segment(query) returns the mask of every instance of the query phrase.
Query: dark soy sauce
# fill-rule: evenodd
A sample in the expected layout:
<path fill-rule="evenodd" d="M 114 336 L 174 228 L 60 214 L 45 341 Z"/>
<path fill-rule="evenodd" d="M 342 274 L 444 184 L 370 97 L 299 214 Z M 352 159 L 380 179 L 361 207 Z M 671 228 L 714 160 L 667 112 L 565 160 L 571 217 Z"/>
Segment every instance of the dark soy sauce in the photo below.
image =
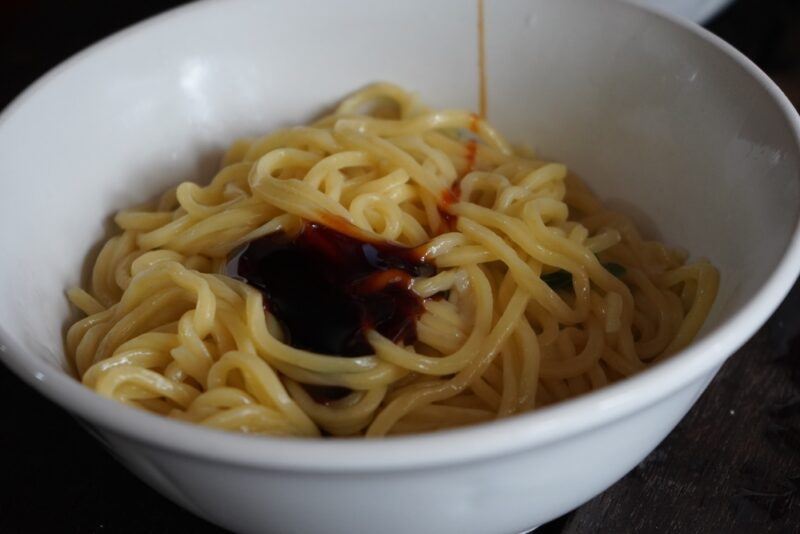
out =
<path fill-rule="evenodd" d="M 416 340 L 416 321 L 424 310 L 422 299 L 410 288 L 413 277 L 434 275 L 436 271 L 434 266 L 426 262 L 415 249 L 384 242 L 365 241 L 317 223 L 306 223 L 295 237 L 277 232 L 249 242 L 228 264 L 228 274 L 242 279 L 264 294 L 266 309 L 280 321 L 291 346 L 317 353 L 351 357 L 374 353 L 365 336 L 366 331 L 375 330 L 392 341 L 410 344 Z"/>

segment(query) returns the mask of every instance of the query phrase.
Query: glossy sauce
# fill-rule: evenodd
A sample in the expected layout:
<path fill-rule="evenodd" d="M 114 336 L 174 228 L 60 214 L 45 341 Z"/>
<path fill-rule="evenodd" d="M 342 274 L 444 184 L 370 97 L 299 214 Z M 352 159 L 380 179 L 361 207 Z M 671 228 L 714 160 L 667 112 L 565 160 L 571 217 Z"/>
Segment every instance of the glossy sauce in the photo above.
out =
<path fill-rule="evenodd" d="M 384 242 L 374 242 L 358 238 L 321 224 L 307 222 L 295 237 L 277 232 L 252 241 L 228 263 L 227 274 L 244 280 L 264 295 L 265 308 L 282 324 L 289 345 L 316 353 L 352 357 L 374 353 L 365 336 L 366 332 L 373 329 L 395 342 L 412 343 L 416 340 L 416 320 L 424 310 L 422 299 L 411 290 L 412 277 L 435 275 L 435 266 L 425 262 L 418 250 Z"/>
<path fill-rule="evenodd" d="M 460 187 L 458 181 L 457 181 L 452 188 L 443 190 L 441 196 L 441 200 L 437 208 L 444 228 L 442 232 L 455 231 L 456 229 L 458 217 L 450 212 L 449 208 L 451 204 L 458 202 L 460 195 Z"/>
<path fill-rule="evenodd" d="M 456 230 L 458 217 L 450 212 L 450 206 L 459 201 L 461 192 L 460 189 L 460 178 L 475 170 L 475 165 L 477 153 L 478 145 L 477 139 L 472 138 L 467 141 L 465 148 L 465 155 L 467 166 L 463 174 L 455 182 L 451 188 L 443 190 L 440 196 L 441 198 L 438 207 L 438 211 L 443 224 L 443 232 Z M 469 131 L 474 134 L 478 134 L 480 117 L 473 113 L 470 119 Z"/>

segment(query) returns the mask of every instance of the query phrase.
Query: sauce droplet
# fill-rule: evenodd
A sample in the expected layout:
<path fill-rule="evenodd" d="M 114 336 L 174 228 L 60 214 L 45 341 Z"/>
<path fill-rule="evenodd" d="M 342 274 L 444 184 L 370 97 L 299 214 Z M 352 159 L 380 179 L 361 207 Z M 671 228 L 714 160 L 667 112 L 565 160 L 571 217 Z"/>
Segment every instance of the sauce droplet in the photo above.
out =
<path fill-rule="evenodd" d="M 437 207 L 442 223 L 444 227 L 441 233 L 455 230 L 457 226 L 458 216 L 450 212 L 450 206 L 454 203 L 458 202 L 460 197 L 460 186 L 458 182 L 456 182 L 451 189 L 446 189 L 442 191 L 440 204 Z"/>
<path fill-rule="evenodd" d="M 424 261 L 418 250 L 386 242 L 360 239 L 321 224 L 306 222 L 299 233 L 293 237 L 279 231 L 254 240 L 228 262 L 227 273 L 231 276 L 241 278 L 264 295 L 265 307 L 281 324 L 291 346 L 321 354 L 355 357 L 374 353 L 364 334 L 372 328 L 392 341 L 410 344 L 416 340 L 416 320 L 424 310 L 422 300 L 411 288 L 412 277 L 431 276 L 437 271 L 433 265 Z"/>

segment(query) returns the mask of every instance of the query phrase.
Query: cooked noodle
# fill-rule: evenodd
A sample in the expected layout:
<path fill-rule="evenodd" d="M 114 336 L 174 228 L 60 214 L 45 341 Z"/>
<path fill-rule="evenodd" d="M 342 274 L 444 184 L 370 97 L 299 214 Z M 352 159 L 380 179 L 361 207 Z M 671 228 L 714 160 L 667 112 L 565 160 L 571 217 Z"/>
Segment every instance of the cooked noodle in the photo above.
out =
<path fill-rule="evenodd" d="M 349 96 L 333 113 L 310 126 L 279 130 L 262 138 L 237 141 L 227 152 L 218 173 L 205 188 L 189 181 L 164 194 L 155 205 L 120 212 L 114 219 L 123 232 L 107 241 L 95 262 L 89 290 L 69 290 L 69 299 L 87 315 L 68 330 L 66 345 L 82 383 L 104 396 L 162 415 L 224 429 L 276 435 L 316 436 L 321 434 L 378 436 L 443 429 L 505 417 L 579 395 L 635 373 L 686 346 L 699 331 L 713 303 L 718 287 L 718 271 L 705 260 L 685 265 L 685 254 L 657 242 L 644 240 L 627 217 L 607 210 L 564 165 L 542 161 L 515 150 L 483 119 L 461 110 L 432 111 L 419 105 L 410 94 L 394 86 L 380 83 Z M 425 310 L 416 324 L 417 341 L 405 347 L 372 330 L 366 337 L 375 354 L 353 357 L 317 354 L 288 345 L 281 324 L 265 310 L 262 292 L 223 273 L 230 253 L 252 240 L 275 232 L 296 233 L 308 221 L 425 250 L 424 258 L 438 267 L 435 276 L 414 278 L 412 288 L 424 301 Z M 344 397 L 320 402 L 310 392 L 309 385 L 349 388 Z M 571 276 L 571 284 L 554 290 L 546 281 L 553 273 Z M 612 274 L 610 264 L 623 265 L 625 274 Z"/>

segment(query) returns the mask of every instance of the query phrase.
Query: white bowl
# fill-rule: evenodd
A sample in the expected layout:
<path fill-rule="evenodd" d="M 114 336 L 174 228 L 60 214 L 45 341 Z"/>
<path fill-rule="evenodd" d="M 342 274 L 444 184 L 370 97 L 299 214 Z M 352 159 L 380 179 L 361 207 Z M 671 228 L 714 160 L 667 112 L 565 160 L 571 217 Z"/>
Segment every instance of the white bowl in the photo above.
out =
<path fill-rule="evenodd" d="M 128 467 L 171 499 L 212 522 L 240 532 L 399 532 L 508 533 L 534 527 L 575 507 L 612 484 L 648 454 L 688 410 L 721 365 L 762 324 L 786 294 L 800 267 L 797 223 L 800 209 L 798 115 L 774 84 L 741 54 L 697 26 L 610 0 L 519 0 L 487 3 L 489 117 L 506 135 L 572 167 L 606 198 L 660 231 L 665 240 L 712 259 L 723 275 L 720 294 L 706 328 L 694 344 L 664 364 L 605 389 L 541 411 L 467 429 L 377 441 L 273 439 L 213 431 L 133 410 L 95 395 L 68 375 L 62 348 L 63 329 L 71 315 L 63 290 L 79 281 L 86 256 L 103 235 L 105 219 L 117 209 L 139 202 L 179 180 L 209 178 L 222 148 L 236 137 L 307 120 L 350 90 L 382 78 L 416 89 L 431 105 L 476 107 L 476 4 L 457 0 L 373 3 L 369 0 L 271 2 L 239 1 L 194 3 L 116 35 L 69 60 L 27 90 L 0 117 L 0 222 L 4 254 L 0 260 L 2 360 L 28 383 L 76 415 Z"/>

